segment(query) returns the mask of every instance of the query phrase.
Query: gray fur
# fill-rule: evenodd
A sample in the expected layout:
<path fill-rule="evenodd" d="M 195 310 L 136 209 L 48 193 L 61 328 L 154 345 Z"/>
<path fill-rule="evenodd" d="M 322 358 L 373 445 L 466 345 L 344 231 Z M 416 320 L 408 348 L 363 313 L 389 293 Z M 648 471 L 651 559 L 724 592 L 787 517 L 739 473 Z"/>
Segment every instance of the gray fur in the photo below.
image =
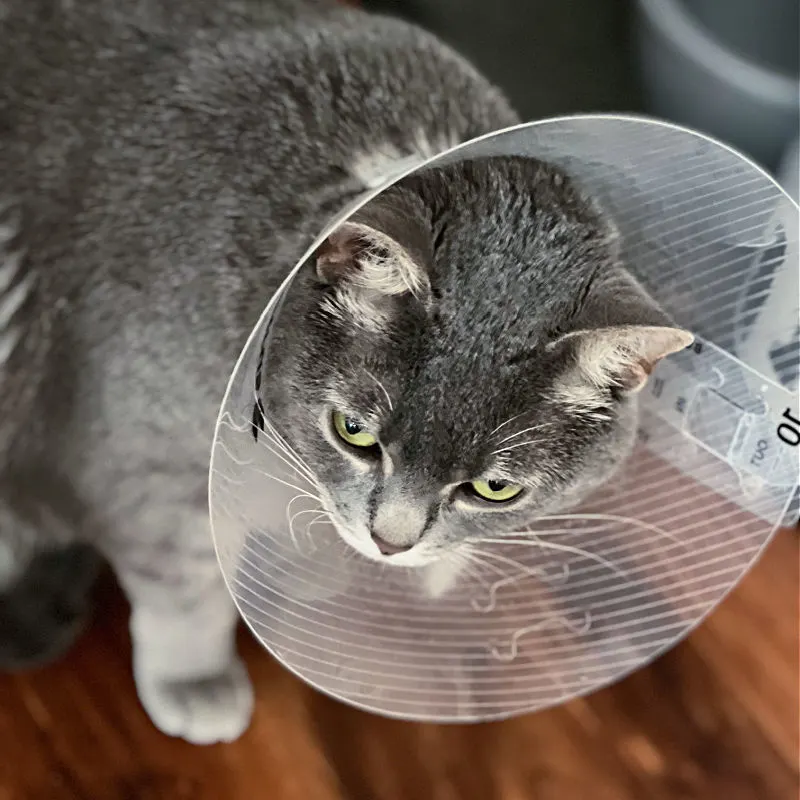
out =
<path fill-rule="evenodd" d="M 315 474 L 336 527 L 362 554 L 408 565 L 430 563 L 464 541 L 493 532 L 522 530 L 538 516 L 571 508 L 612 477 L 632 450 L 637 418 L 636 394 L 658 359 L 692 342 L 691 334 L 678 330 L 619 262 L 617 235 L 612 223 L 559 170 L 530 158 L 490 158 L 430 169 L 404 179 L 372 201 L 344 226 L 347 232 L 376 230 L 393 238 L 380 255 L 390 276 L 413 257 L 421 276 L 413 282 L 424 293 L 367 286 L 361 273 L 374 271 L 373 235 L 353 236 L 349 263 L 338 231 L 307 264 L 288 294 L 268 356 L 274 380 L 263 381 L 263 404 L 267 417 Z M 362 423 L 380 444 L 363 452 L 346 444 L 331 429 L 331 413 L 337 410 Z M 468 489 L 474 479 L 492 479 L 524 487 L 518 499 L 507 503 L 485 502 Z M 378 316 L 382 325 L 367 328 L 361 318 Z"/>
<path fill-rule="evenodd" d="M 279 282 L 328 219 L 371 182 L 364 168 L 384 154 L 406 156 L 437 143 L 462 140 L 517 121 L 504 98 L 465 62 L 430 36 L 406 24 L 339 9 L 325 2 L 170 0 L 0 0 L 0 213 L 13 214 L 14 233 L 0 244 L 0 268 L 15 258 L 13 286 L 25 286 L 0 333 L 0 531 L 6 556 L 4 604 L 12 602 L 36 553 L 75 540 L 87 541 L 109 559 L 131 601 L 135 677 L 142 702 L 161 729 L 197 742 L 234 738 L 247 723 L 253 698 L 232 642 L 236 617 L 217 568 L 208 528 L 206 480 L 214 422 L 228 375 L 259 313 Z M 65 589 L 58 581 L 41 589 L 57 595 Z"/>

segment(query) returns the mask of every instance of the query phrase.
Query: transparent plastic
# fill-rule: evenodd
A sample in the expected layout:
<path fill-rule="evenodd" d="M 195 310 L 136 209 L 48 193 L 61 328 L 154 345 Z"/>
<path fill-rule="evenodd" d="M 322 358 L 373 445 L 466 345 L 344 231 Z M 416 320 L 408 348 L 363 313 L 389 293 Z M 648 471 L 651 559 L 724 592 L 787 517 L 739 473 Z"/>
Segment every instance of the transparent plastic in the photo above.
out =
<path fill-rule="evenodd" d="M 484 720 L 537 710 L 602 687 L 645 664 L 686 636 L 740 580 L 778 526 L 796 518 L 800 465 L 798 208 L 768 175 L 730 148 L 686 129 L 642 118 L 597 115 L 554 119 L 513 128 L 478 139 L 416 166 L 489 154 L 523 154 L 558 163 L 606 206 L 622 231 L 625 261 L 666 309 L 698 336 L 692 347 L 664 361 L 652 375 L 643 398 L 639 443 L 622 476 L 571 515 L 531 521 L 530 534 L 511 543 L 481 545 L 484 556 L 435 599 L 421 590 L 423 568 L 390 567 L 370 561 L 353 551 L 324 519 L 302 470 L 282 446 L 279 433 L 256 442 L 251 432 L 255 381 L 275 380 L 269 369 L 269 326 L 292 275 L 269 304 L 243 352 L 230 381 L 215 436 L 210 485 L 211 518 L 221 566 L 237 606 L 257 638 L 287 667 L 318 689 L 364 709 L 401 718 L 443 721 Z M 306 256 L 351 212 L 350 208 L 323 231 Z M 263 346 L 266 366 L 256 375 Z"/>

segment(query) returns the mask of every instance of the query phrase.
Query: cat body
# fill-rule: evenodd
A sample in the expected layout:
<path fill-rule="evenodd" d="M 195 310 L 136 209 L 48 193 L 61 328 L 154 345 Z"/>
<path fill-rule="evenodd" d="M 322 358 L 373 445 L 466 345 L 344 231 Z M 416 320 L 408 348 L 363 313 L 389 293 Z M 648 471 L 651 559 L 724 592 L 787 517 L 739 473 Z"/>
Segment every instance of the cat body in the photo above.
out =
<path fill-rule="evenodd" d="M 110 562 L 131 601 L 135 675 L 141 700 L 159 728 L 198 742 L 234 738 L 248 722 L 252 700 L 244 670 L 235 657 L 232 640 L 236 616 L 219 574 L 208 526 L 207 471 L 214 424 L 227 379 L 250 330 L 275 288 L 332 215 L 375 182 L 394 159 L 423 154 L 517 121 L 502 95 L 448 48 L 412 26 L 323 3 L 114 2 L 103 0 L 0 0 L 0 547 L 1 617 L 14 615 L 13 603 L 37 554 L 81 540 L 94 545 Z M 66 592 L 62 579 L 49 591 Z M 1 646 L 13 654 L 14 640 Z"/>
<path fill-rule="evenodd" d="M 41 552 L 85 540 L 109 560 L 130 600 L 135 680 L 143 704 L 160 729 L 200 743 L 236 737 L 249 720 L 253 695 L 232 643 L 236 616 L 216 562 L 208 525 L 207 472 L 214 425 L 226 382 L 248 335 L 273 292 L 331 218 L 402 165 L 518 121 L 502 94 L 446 46 L 411 25 L 317 2 L 288 2 L 0 0 L 0 556 L 5 589 L 0 623 Z M 269 377 L 253 396 L 271 427 L 302 460 L 331 522 L 347 542 L 367 557 L 408 565 L 434 564 L 460 544 L 491 531 L 516 531 L 539 515 L 570 507 L 613 476 L 632 448 L 637 394 L 657 360 L 691 342 L 650 299 L 619 260 L 615 225 L 561 171 L 531 158 L 484 158 L 419 172 L 379 195 L 329 236 L 291 285 L 270 352 Z M 437 576 L 438 591 L 447 591 L 447 576 Z"/>

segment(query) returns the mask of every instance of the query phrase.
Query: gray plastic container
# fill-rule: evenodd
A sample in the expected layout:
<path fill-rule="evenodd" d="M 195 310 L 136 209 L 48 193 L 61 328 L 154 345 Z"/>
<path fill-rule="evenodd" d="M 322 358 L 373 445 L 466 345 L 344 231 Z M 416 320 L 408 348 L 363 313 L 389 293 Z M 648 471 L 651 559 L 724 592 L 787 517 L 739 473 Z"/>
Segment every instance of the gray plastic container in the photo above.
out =
<path fill-rule="evenodd" d="M 777 168 L 789 144 L 798 134 L 800 107 L 800 5 L 797 0 L 637 0 L 637 51 L 647 106 L 652 113 L 715 136 L 741 149 L 771 171 Z"/>

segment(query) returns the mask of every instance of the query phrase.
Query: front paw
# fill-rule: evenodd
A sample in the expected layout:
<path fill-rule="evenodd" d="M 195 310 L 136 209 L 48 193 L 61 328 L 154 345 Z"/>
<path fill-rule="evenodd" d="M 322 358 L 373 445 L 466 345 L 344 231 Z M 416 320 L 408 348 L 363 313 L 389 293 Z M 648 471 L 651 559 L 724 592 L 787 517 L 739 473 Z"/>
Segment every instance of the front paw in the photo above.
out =
<path fill-rule="evenodd" d="M 137 670 L 135 677 L 140 700 L 154 724 L 167 735 L 178 737 L 199 745 L 233 741 L 239 737 L 249 725 L 254 703 L 253 691 L 245 666 L 237 657 L 224 672 L 212 677 L 182 681 L 174 679 L 167 680 L 148 674 L 146 670 Z"/>

